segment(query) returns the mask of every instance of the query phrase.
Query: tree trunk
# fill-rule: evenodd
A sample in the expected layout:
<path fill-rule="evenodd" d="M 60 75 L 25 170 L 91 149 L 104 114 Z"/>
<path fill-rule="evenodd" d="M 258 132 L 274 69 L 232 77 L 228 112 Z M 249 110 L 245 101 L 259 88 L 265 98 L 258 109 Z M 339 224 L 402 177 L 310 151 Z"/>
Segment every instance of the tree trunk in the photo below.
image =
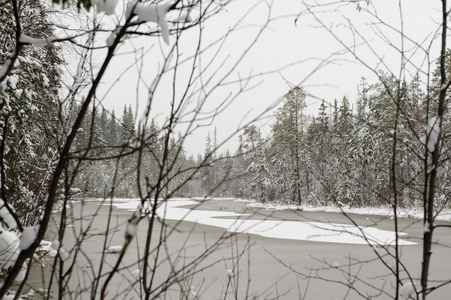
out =
<path fill-rule="evenodd" d="M 435 197 L 435 192 L 437 172 L 440 154 L 440 148 L 441 132 L 440 132 L 433 152 L 432 153 L 432 169 L 430 173 L 429 180 L 427 175 L 428 169 L 426 168 L 426 181 L 424 195 L 424 216 L 423 257 L 421 277 L 421 289 L 422 299 L 426 300 L 431 253 L 434 219 L 433 213 Z M 446 53 L 447 21 L 448 14 L 447 11 L 447 0 L 442 0 L 442 26 L 440 66 L 441 87 L 440 90 L 437 117 L 438 115 L 439 128 L 441 128 L 444 112 L 444 105 L 447 91 L 449 84 L 446 77 L 445 63 Z M 426 137 L 426 142 L 427 144 L 428 137 Z M 433 129 L 434 125 L 435 124 L 431 124 Z M 426 155 L 428 155 L 427 150 L 426 148 Z M 427 167 L 427 159 L 425 166 Z"/>

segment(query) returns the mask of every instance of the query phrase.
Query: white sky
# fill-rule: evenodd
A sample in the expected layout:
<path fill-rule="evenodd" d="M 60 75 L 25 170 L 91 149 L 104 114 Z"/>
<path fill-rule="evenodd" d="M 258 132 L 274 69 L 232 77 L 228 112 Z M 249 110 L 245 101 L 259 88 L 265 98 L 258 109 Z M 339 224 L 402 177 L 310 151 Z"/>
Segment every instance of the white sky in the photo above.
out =
<path fill-rule="evenodd" d="M 231 79 L 260 73 L 278 70 L 274 73 L 256 78 L 250 85 L 256 85 L 252 90 L 242 94 L 224 111 L 211 122 L 201 123 L 210 126 L 197 130 L 187 142 L 186 149 L 191 153 L 203 152 L 207 133 L 212 134 L 216 126 L 220 142 L 234 132 L 241 125 L 254 118 L 273 104 L 288 91 L 291 85 L 301 85 L 311 94 L 330 103 L 335 99 L 341 100 L 345 96 L 353 101 L 357 96 L 357 86 L 362 75 L 372 84 L 376 81 L 373 70 L 388 67 L 395 75 L 399 73 L 401 53 L 393 47 L 401 47 L 401 36 L 386 25 L 374 25 L 379 21 L 362 11 L 358 11 L 354 5 L 344 6 L 337 10 L 329 6 L 318 10 L 325 25 L 338 34 L 340 39 L 349 45 L 356 41 L 356 53 L 368 63 L 367 67 L 363 66 L 351 55 L 343 53 L 343 46 L 316 22 L 310 14 L 302 14 L 295 25 L 295 16 L 303 10 L 299 0 L 284 0 L 273 3 L 270 16 L 274 20 L 232 74 Z M 147 102 L 147 91 L 143 83 L 150 85 L 157 69 L 161 67 L 163 55 L 176 40 L 170 36 L 170 45 L 165 45 L 160 37 L 141 37 L 123 45 L 109 69 L 103 89 L 113 86 L 103 101 L 104 106 L 115 110 L 117 116 L 121 116 L 124 104 L 131 104 L 141 117 Z M 263 0 L 234 1 L 227 9 L 204 24 L 203 46 L 224 35 L 240 17 L 245 16 L 239 30 L 232 32 L 219 50 L 218 58 L 222 58 L 211 68 L 217 70 L 225 58 L 224 68 L 229 69 L 233 61 L 251 45 L 253 39 L 268 17 L 268 6 Z M 438 28 L 437 22 L 440 18 L 439 1 L 408 0 L 402 2 L 403 29 L 415 41 L 428 48 L 433 34 Z M 164 122 L 171 96 L 173 78 L 164 78 L 152 107 L 152 116 L 156 117 L 160 124 Z M 395 1 L 373 1 L 378 16 L 394 28 L 401 28 L 399 3 Z M 229 85 L 215 91 L 205 108 L 214 109 L 224 97 L 237 91 L 238 85 Z M 190 56 L 196 44 L 197 28 L 184 33 L 184 38 L 180 41 L 183 51 L 182 57 Z M 425 68 L 424 58 L 426 54 L 404 38 L 405 54 L 415 60 L 416 65 Z M 140 53 L 147 52 L 138 65 L 142 70 L 144 81 L 137 85 L 137 66 L 133 67 L 123 73 L 126 68 L 137 61 L 136 54 L 130 54 L 132 44 Z M 361 44 L 362 40 L 353 35 L 347 26 L 348 18 L 370 46 Z M 308 113 L 315 114 L 320 100 L 308 97 Z M 224 146 L 234 152 L 237 148 L 237 136 Z M 269 119 L 258 123 L 266 134 L 270 133 Z M 435 59 L 439 54 L 437 46 L 433 46 L 430 58 Z M 187 65 L 178 76 L 182 80 L 191 68 Z M 201 62 L 204 67 L 213 52 L 207 52 Z M 402 74 L 409 79 L 413 72 Z M 393 45 L 388 45 L 384 39 L 389 40 Z M 366 8 L 373 8 L 361 3 Z M 317 71 L 320 64 L 325 64 Z M 267 115 L 272 116 L 272 109 Z"/>

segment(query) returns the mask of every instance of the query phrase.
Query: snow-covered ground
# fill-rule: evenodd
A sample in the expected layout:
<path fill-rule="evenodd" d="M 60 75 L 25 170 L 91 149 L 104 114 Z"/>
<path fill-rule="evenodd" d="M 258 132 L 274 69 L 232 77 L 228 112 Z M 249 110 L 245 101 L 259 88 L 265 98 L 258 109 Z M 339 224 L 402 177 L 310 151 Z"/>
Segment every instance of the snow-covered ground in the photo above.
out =
<path fill-rule="evenodd" d="M 196 205 L 200 202 L 190 199 L 172 199 L 158 209 L 159 216 L 172 220 L 183 220 L 205 225 L 220 227 L 233 232 L 256 234 L 264 237 L 273 238 L 297 240 L 306 240 L 310 241 L 355 244 L 367 244 L 368 242 L 374 245 L 380 244 L 385 245 L 394 243 L 395 233 L 392 231 L 382 230 L 372 227 L 356 227 L 352 225 L 332 223 L 311 222 L 286 220 L 282 221 L 269 218 L 264 220 L 253 218 L 253 214 L 227 211 L 215 211 L 199 210 L 186 208 L 186 206 Z M 139 204 L 139 200 L 123 199 L 115 199 L 113 205 L 120 209 L 135 211 Z M 268 204 L 262 205 L 257 203 L 249 202 L 248 207 L 259 207 L 267 209 L 297 209 L 297 207 L 287 206 L 272 206 Z M 339 212 L 339 208 L 321 208 L 323 209 L 303 207 L 304 211 L 330 211 Z M 379 210 L 367 209 L 366 213 L 371 214 L 381 214 L 384 210 Z M 411 245 L 416 244 L 402 239 L 398 242 L 402 245 Z M 347 211 L 354 213 L 364 213 L 366 211 L 352 209 Z M 400 233 L 401 237 L 406 234 Z M 367 240 L 362 237 L 365 236 Z"/>

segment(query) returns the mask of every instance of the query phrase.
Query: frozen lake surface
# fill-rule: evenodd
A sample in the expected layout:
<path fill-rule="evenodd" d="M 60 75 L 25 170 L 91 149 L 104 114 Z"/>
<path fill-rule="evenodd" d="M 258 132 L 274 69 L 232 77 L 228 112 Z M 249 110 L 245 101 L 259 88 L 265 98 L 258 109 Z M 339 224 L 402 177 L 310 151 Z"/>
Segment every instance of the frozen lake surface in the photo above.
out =
<path fill-rule="evenodd" d="M 205 201 L 193 199 L 173 199 L 158 208 L 158 217 L 152 231 L 148 229 L 149 223 L 146 217 L 138 223 L 136 236 L 125 254 L 119 273 L 109 283 L 107 299 L 141 299 L 138 280 L 141 276 L 146 237 L 152 236 L 150 259 L 150 275 L 155 274 L 155 287 L 165 283 L 176 270 L 184 270 L 185 278 L 165 293 L 159 295 L 161 299 L 179 299 L 181 293 L 187 295 L 186 299 L 224 299 L 227 293 L 227 299 L 298 299 L 300 294 L 305 299 L 362 299 L 354 289 L 373 299 L 393 299 L 395 278 L 389 269 L 395 266 L 393 241 L 395 237 L 393 219 L 382 215 L 350 214 L 352 221 L 341 213 L 321 211 L 300 211 L 295 209 L 269 209 L 244 202 L 221 199 Z M 96 200 L 74 203 L 72 224 L 67 229 L 62 245 L 70 254 L 66 267 L 74 259 L 75 249 L 81 249 L 75 261 L 76 275 L 71 277 L 67 290 L 72 292 L 64 299 L 90 299 L 94 281 L 100 269 L 104 279 L 118 259 L 118 253 L 104 253 L 105 249 L 123 245 L 128 220 L 140 203 L 133 199 L 115 199 L 103 202 Z M 403 283 L 409 283 L 409 276 L 415 281 L 420 277 L 423 227 L 421 220 L 414 218 L 399 219 L 400 243 L 400 256 L 403 266 L 400 277 Z M 445 228 L 438 228 L 434 236 L 437 244 L 433 246 L 433 256 L 430 275 L 432 281 L 451 280 L 451 265 L 446 263 L 451 255 L 451 236 Z M 432 293 L 429 299 L 446 299 L 451 293 L 451 287 L 447 285 Z M 49 283 L 48 278 L 43 279 L 41 270 L 37 270 L 35 277 Z M 109 235 L 104 236 L 108 227 Z"/>
<path fill-rule="evenodd" d="M 202 205 L 200 201 L 185 199 L 173 199 L 158 208 L 158 215 L 162 218 L 173 220 L 182 220 L 210 226 L 220 227 L 232 232 L 255 234 L 269 238 L 297 240 L 305 240 L 317 242 L 356 244 L 393 245 L 395 242 L 395 233 L 392 231 L 382 230 L 375 227 L 365 226 L 361 226 L 357 227 L 353 225 L 328 222 L 316 222 L 301 220 L 297 221 L 289 220 L 279 220 L 269 217 L 262 219 L 255 219 L 253 213 L 228 212 L 218 211 L 212 211 L 197 209 L 192 209 Z M 125 200 L 127 201 L 116 200 L 113 205 L 120 209 L 126 209 L 132 211 L 136 210 L 139 204 L 139 200 Z M 399 245 L 412 245 L 416 242 L 407 241 L 400 238 Z M 400 232 L 399 235 L 403 237 L 407 233 Z"/>

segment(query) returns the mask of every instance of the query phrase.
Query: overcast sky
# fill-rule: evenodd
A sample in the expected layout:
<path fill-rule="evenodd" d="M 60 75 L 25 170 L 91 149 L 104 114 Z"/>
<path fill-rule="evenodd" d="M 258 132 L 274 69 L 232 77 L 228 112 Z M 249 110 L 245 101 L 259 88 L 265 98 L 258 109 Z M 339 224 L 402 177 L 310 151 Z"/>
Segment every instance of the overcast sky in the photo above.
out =
<path fill-rule="evenodd" d="M 217 128 L 219 142 L 223 140 L 243 124 L 259 115 L 284 95 L 294 85 L 302 85 L 312 96 L 307 99 L 309 113 L 316 113 L 321 98 L 331 103 L 334 99 L 340 100 L 345 96 L 354 101 L 357 96 L 357 86 L 361 77 L 365 76 L 370 83 L 376 82 L 375 69 L 388 69 L 398 76 L 401 62 L 399 49 L 403 45 L 407 57 L 416 63 L 407 67 L 410 71 L 403 74 L 407 79 L 414 74 L 416 68 L 426 69 L 425 52 L 417 47 L 428 48 L 438 27 L 440 1 L 407 0 L 401 2 L 401 7 L 397 1 L 372 1 L 369 7 L 362 1 L 363 9 L 359 11 L 355 5 L 327 6 L 315 10 L 323 24 L 316 21 L 313 15 L 307 12 L 299 0 L 274 1 L 270 7 L 265 1 L 235 1 L 222 12 L 205 23 L 202 40 L 204 46 L 226 34 L 230 28 L 234 28 L 224 43 L 205 54 L 204 65 L 218 49 L 217 61 L 211 69 L 229 70 L 238 57 L 251 47 L 239 66 L 233 70 L 229 81 L 264 72 L 278 71 L 264 76 L 258 76 L 248 85 L 256 87 L 238 96 L 214 121 L 201 123 L 210 126 L 197 130 L 187 142 L 186 149 L 191 153 L 203 152 L 207 133 Z M 167 46 L 160 37 L 141 37 L 123 45 L 109 70 L 109 74 L 103 86 L 105 91 L 114 85 L 103 100 L 105 106 L 115 110 L 117 116 L 121 115 L 124 104 L 131 104 L 140 119 L 148 99 L 145 84 L 150 84 L 157 70 L 163 62 L 162 58 L 176 40 L 172 36 Z M 164 122 L 172 87 L 172 78 L 166 78 L 152 106 L 152 114 L 160 123 Z M 185 33 L 181 41 L 182 57 L 190 56 L 197 42 L 198 30 L 194 29 Z M 228 85 L 215 91 L 205 108 L 212 109 L 230 93 L 234 95 L 239 85 Z M 347 45 L 354 45 L 358 56 L 368 65 L 364 66 L 350 54 L 345 54 L 344 46 L 322 26 L 329 28 Z M 143 79 L 138 86 L 137 67 L 126 68 L 137 60 L 137 54 L 131 54 L 131 49 L 139 49 L 138 54 L 145 53 L 143 60 L 139 62 Z M 269 133 L 270 118 L 257 123 L 265 134 Z M 253 40 L 270 16 L 272 20 L 255 44 Z M 417 45 L 406 39 L 402 42 L 401 35 L 393 29 L 402 29 Z M 237 137 L 225 145 L 233 152 L 237 149 Z M 430 59 L 438 56 L 438 48 L 433 45 Z M 377 11 L 380 20 L 369 15 L 365 10 Z M 235 29 L 236 21 L 243 17 L 239 29 Z M 178 78 L 183 78 L 183 72 L 179 72 Z M 272 110 L 266 114 L 272 116 Z M 186 75 L 190 68 L 186 67 Z"/>

